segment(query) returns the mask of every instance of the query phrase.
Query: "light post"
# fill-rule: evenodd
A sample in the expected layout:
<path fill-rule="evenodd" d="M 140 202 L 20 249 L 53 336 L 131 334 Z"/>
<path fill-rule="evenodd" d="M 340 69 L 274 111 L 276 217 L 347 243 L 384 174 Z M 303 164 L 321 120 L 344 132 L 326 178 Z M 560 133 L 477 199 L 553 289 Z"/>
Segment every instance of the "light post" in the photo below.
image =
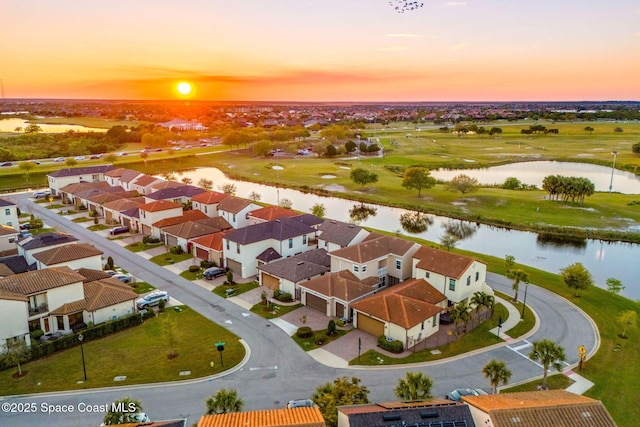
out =
<path fill-rule="evenodd" d="M 612 187 L 614 174 L 615 168 L 616 157 L 618 153 L 617 151 L 613 151 L 610 153 L 614 156 L 613 159 L 612 169 L 611 176 L 609 189 L 609 193 L 613 192 L 612 191 Z"/>
<path fill-rule="evenodd" d="M 522 311 L 521 316 L 521 321 L 524 320 L 525 309 L 526 305 L 526 300 L 528 288 L 529 283 L 527 282 L 525 282 L 525 291 L 524 295 Z"/>
<path fill-rule="evenodd" d="M 85 360 L 83 348 L 83 338 L 84 338 L 82 334 L 78 334 L 78 339 L 80 343 L 81 348 L 82 360 L 84 376 L 84 381 L 87 381 L 87 377 L 86 370 Z"/>

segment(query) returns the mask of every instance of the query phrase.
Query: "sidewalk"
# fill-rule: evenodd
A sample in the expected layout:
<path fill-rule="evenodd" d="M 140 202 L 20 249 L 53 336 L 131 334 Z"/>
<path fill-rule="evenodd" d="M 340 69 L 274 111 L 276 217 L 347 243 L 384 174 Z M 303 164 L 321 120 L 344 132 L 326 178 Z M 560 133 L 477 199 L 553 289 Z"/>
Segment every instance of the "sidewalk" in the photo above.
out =
<path fill-rule="evenodd" d="M 507 308 L 509 313 L 508 318 L 504 322 L 500 328 L 497 327 L 490 330 L 490 333 L 497 335 L 505 341 L 509 342 L 513 340 L 513 338 L 505 333 L 515 327 L 519 323 L 521 316 L 520 312 L 513 304 L 502 298 L 496 295 L 494 295 L 496 305 L 498 302 Z"/>

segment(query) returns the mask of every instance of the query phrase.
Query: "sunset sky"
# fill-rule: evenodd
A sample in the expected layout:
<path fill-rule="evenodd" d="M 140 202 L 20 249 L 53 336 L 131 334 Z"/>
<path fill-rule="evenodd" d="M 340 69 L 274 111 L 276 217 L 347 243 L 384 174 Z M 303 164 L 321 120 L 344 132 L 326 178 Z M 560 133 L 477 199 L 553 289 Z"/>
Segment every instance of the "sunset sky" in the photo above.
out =
<path fill-rule="evenodd" d="M 445 1 L 423 0 L 424 7 L 398 14 L 388 0 L 120 0 L 98 1 L 76 0 L 3 0 L 0 12 L 0 74 L 6 98 L 176 99 L 182 96 L 176 90 L 178 81 L 190 82 L 194 90 L 188 97 L 197 100 L 329 101 L 469 101 L 640 100 L 640 2 L 636 0 L 556 0 L 552 1 L 490 0 Z"/>

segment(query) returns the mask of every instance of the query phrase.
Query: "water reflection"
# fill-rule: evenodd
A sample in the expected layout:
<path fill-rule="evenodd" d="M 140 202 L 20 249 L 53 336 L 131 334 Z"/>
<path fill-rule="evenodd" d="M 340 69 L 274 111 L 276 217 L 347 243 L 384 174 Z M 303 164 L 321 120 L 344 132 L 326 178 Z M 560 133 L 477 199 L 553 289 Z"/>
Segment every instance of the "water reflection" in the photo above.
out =
<path fill-rule="evenodd" d="M 561 247 L 572 248 L 582 250 L 586 249 L 587 245 L 587 239 L 574 236 L 559 236 L 555 234 L 549 233 L 539 233 L 536 238 L 536 242 L 539 247 L 544 247 L 549 246 L 559 248 L 557 247 Z"/>
<path fill-rule="evenodd" d="M 372 206 L 368 206 L 363 203 L 361 203 L 353 206 L 349 211 L 349 215 L 352 221 L 357 224 L 363 221 L 366 221 L 370 217 L 375 216 L 377 212 L 376 208 Z"/>
<path fill-rule="evenodd" d="M 444 229 L 446 234 L 449 235 L 457 240 L 462 240 L 467 239 L 473 236 L 477 231 L 479 227 L 472 223 L 459 220 L 450 220 L 442 224 L 442 228 Z"/>
<path fill-rule="evenodd" d="M 400 216 L 400 223 L 403 230 L 411 234 L 417 234 L 421 233 L 426 232 L 429 226 L 433 224 L 434 220 L 433 217 L 427 214 L 419 212 L 406 212 Z"/>

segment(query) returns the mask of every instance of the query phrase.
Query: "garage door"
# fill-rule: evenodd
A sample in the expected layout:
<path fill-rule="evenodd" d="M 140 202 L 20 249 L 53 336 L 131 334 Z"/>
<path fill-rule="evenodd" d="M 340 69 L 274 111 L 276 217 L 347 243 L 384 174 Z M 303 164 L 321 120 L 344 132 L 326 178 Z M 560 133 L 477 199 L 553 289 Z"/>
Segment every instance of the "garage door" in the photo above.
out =
<path fill-rule="evenodd" d="M 384 323 L 358 312 L 357 315 L 357 328 L 369 333 L 377 337 L 384 335 Z"/>
<path fill-rule="evenodd" d="M 322 313 L 326 314 L 327 309 L 326 308 L 326 300 L 320 297 L 307 292 L 306 294 L 305 292 L 306 297 L 306 301 L 305 305 L 322 312 Z"/>
<path fill-rule="evenodd" d="M 166 234 L 168 235 L 165 235 L 166 239 L 166 245 L 173 247 L 178 245 L 178 239 L 176 236 L 170 235 Z"/>
<path fill-rule="evenodd" d="M 206 260 L 209 261 L 209 254 L 208 250 L 202 248 L 197 246 L 195 246 L 195 254 L 198 259 Z"/>
<path fill-rule="evenodd" d="M 344 317 L 344 305 L 339 303 L 336 303 L 336 316 L 340 318 Z"/>
<path fill-rule="evenodd" d="M 242 276 L 242 266 L 240 262 L 227 258 L 226 260 L 228 269 L 230 270 L 236 275 Z"/>
<path fill-rule="evenodd" d="M 275 277 L 264 272 L 261 272 L 261 282 L 263 286 L 265 286 L 270 289 L 274 290 L 278 290 L 280 285 L 280 283 L 279 279 Z"/>

